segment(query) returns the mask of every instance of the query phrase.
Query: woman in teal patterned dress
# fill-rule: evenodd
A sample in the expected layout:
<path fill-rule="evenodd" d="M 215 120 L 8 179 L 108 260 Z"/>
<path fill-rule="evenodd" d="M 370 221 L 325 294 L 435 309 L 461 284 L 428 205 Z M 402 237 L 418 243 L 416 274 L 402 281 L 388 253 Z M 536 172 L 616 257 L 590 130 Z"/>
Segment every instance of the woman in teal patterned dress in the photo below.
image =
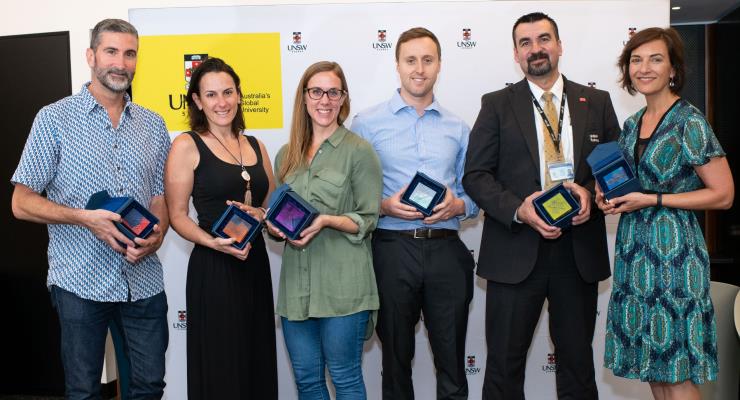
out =
<path fill-rule="evenodd" d="M 709 258 L 703 236 L 693 210 L 726 209 L 732 205 L 734 194 L 733 180 L 723 150 L 701 112 L 678 96 L 684 81 L 683 45 L 674 29 L 649 28 L 635 34 L 625 46 L 618 63 L 622 73 L 621 83 L 631 95 L 638 91 L 645 96 L 647 106 L 625 121 L 619 144 L 640 180 L 643 190 L 606 201 L 597 187 L 597 205 L 607 214 L 621 214 L 616 241 L 613 286 L 608 312 L 605 352 L 605 366 L 618 376 L 649 382 L 654 399 L 700 399 L 697 384 L 716 379 L 718 368 L 714 312 L 709 293 Z"/>

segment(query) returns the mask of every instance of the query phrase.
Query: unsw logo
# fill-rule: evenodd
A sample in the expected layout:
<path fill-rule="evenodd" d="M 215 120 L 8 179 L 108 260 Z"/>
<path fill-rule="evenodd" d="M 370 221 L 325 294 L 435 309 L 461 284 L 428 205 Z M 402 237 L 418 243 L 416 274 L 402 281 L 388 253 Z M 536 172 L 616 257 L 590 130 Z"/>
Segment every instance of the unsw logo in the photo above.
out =
<path fill-rule="evenodd" d="M 557 358 L 555 353 L 548 353 L 547 358 L 547 363 L 542 365 L 542 371 L 546 373 L 551 373 L 556 372 L 557 368 Z"/>
<path fill-rule="evenodd" d="M 475 375 L 481 372 L 481 368 L 476 366 L 476 356 L 474 355 L 468 355 L 466 359 L 466 365 L 465 369 L 466 375 Z"/>
<path fill-rule="evenodd" d="M 187 314 L 186 310 L 179 310 L 177 313 L 177 321 L 172 324 L 174 329 L 179 330 L 186 330 L 187 328 Z"/>
<path fill-rule="evenodd" d="M 292 42 L 287 45 L 287 50 L 292 53 L 299 53 L 303 52 L 307 50 L 307 44 L 302 43 L 302 35 L 300 31 L 292 32 Z"/>
<path fill-rule="evenodd" d="M 393 44 L 387 41 L 387 35 L 385 29 L 378 29 L 377 32 L 377 41 L 372 44 L 372 48 L 379 51 L 386 51 L 391 49 Z"/>
<path fill-rule="evenodd" d="M 477 42 L 472 40 L 472 33 L 470 28 L 462 28 L 462 41 L 457 41 L 457 47 L 463 49 L 470 49 L 474 48 L 477 44 Z"/>

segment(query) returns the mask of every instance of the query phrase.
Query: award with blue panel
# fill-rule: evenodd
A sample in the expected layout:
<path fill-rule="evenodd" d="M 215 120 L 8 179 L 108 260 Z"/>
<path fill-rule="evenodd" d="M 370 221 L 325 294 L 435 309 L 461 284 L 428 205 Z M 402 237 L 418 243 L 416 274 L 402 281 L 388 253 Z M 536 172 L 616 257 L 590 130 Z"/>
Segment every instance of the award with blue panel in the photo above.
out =
<path fill-rule="evenodd" d="M 545 222 L 552 226 L 563 228 L 570 226 L 572 218 L 581 210 L 580 204 L 568 190 L 560 183 L 532 200 L 536 212 Z"/>
<path fill-rule="evenodd" d="M 624 156 L 617 142 L 610 142 L 597 145 L 587 158 L 587 161 L 592 169 L 592 173 L 604 194 L 605 199 L 617 197 L 633 192 L 641 192 L 642 190 L 640 183 Z"/>
<path fill-rule="evenodd" d="M 236 206 L 232 204 L 225 211 L 221 216 L 214 224 L 211 231 L 216 235 L 223 238 L 234 238 L 232 246 L 240 250 L 244 249 L 248 243 L 252 241 L 261 230 L 261 222 Z"/>
<path fill-rule="evenodd" d="M 440 183 L 423 173 L 417 172 L 407 187 L 400 199 L 402 203 L 413 206 L 420 212 L 427 217 L 433 215 L 433 210 L 444 198 L 447 190 L 446 186 Z"/>
<path fill-rule="evenodd" d="M 95 193 L 91 196 L 86 204 L 85 208 L 89 210 L 98 209 L 104 209 L 119 214 L 121 218 L 120 222 L 114 220 L 114 224 L 120 232 L 133 241 L 136 237 L 144 239 L 150 235 L 155 224 L 159 222 L 158 218 L 143 206 L 131 197 L 111 197 L 106 190 Z"/>
<path fill-rule="evenodd" d="M 319 214 L 318 210 L 290 188 L 289 184 L 284 184 L 274 190 L 271 197 L 269 210 L 265 218 L 282 232 L 285 236 L 291 240 L 295 240 L 300 239 L 300 234 Z"/>

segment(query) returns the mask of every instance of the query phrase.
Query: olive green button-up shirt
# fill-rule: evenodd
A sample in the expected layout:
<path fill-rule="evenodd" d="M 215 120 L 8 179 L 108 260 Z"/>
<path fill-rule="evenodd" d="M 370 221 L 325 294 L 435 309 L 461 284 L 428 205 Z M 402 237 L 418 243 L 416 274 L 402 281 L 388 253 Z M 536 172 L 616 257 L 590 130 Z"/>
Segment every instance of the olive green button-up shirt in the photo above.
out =
<path fill-rule="evenodd" d="M 371 145 L 359 136 L 340 126 L 320 147 L 308 167 L 299 169 L 290 175 L 282 183 L 278 177 L 278 184 L 288 183 L 294 191 L 314 206 L 322 214 L 347 216 L 360 227 L 357 233 L 352 234 L 325 227 L 303 248 L 295 247 L 286 242 L 283 254 L 277 306 L 277 314 L 292 320 L 303 320 L 314 317 L 326 317 L 343 316 L 366 310 L 376 310 L 380 307 L 372 261 L 371 232 L 375 229 L 378 219 L 382 186 L 382 174 L 379 160 Z M 277 177 L 287 145 L 278 152 L 274 165 Z M 368 324 L 370 333 L 373 325 L 371 320 Z"/>

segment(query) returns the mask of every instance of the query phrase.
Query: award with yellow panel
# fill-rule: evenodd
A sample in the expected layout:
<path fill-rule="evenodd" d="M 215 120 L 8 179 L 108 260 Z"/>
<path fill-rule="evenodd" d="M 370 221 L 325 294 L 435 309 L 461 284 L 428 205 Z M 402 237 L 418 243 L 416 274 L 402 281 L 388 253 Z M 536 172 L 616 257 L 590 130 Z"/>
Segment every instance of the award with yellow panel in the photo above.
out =
<path fill-rule="evenodd" d="M 572 218 L 580 211 L 580 204 L 568 190 L 561 183 L 553 187 L 533 200 L 533 204 L 536 212 L 545 222 L 552 226 L 563 228 L 570 226 Z"/>

